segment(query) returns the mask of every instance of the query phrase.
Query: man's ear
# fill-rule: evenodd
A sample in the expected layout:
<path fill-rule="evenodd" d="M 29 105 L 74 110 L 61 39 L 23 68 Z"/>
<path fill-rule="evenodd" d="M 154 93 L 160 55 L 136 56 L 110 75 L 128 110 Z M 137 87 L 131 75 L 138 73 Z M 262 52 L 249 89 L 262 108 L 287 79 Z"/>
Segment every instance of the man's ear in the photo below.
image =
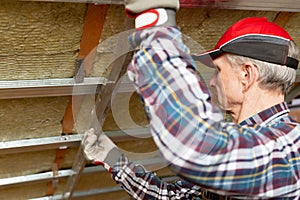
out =
<path fill-rule="evenodd" d="M 258 69 L 257 68 L 253 63 L 249 62 L 243 64 L 241 72 L 241 82 L 243 86 L 243 90 L 244 92 L 246 91 L 252 86 L 256 83 L 259 77 Z"/>

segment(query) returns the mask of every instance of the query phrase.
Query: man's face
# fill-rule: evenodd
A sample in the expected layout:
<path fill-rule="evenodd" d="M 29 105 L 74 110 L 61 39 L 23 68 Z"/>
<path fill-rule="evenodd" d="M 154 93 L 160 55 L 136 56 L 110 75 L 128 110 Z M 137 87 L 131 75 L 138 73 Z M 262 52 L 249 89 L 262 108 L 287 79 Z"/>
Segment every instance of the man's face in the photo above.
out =
<path fill-rule="evenodd" d="M 224 55 L 222 55 L 213 61 L 216 67 L 216 68 L 212 77 L 209 84 L 214 89 L 217 96 L 217 100 L 220 107 L 226 111 L 230 111 L 234 110 L 237 106 L 241 106 L 243 98 L 243 90 L 240 78 L 241 74 L 241 70 L 239 66 L 232 66 Z"/>

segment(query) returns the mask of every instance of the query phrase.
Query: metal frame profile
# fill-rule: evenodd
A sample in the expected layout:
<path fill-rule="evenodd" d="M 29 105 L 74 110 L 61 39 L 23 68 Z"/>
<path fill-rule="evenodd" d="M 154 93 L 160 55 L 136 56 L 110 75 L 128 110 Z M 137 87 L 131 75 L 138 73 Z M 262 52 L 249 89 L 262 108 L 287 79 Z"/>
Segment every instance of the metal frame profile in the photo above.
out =
<path fill-rule="evenodd" d="M 3 155 L 19 153 L 32 152 L 51 149 L 63 149 L 73 147 L 79 147 L 82 138 L 82 134 L 78 134 L 74 135 L 59 136 L 40 138 L 30 139 L 11 141 L 0 142 L 0 155 Z M 0 179 L 0 188 L 7 187 L 11 185 L 15 185 L 22 184 L 29 182 L 45 181 L 50 179 L 54 177 L 52 172 L 45 172 L 47 173 L 42 173 L 23 176 L 19 177 L 15 177 L 7 178 Z M 150 135 L 149 129 L 144 128 L 142 129 L 134 129 L 126 130 L 126 134 L 122 131 L 108 131 L 104 133 L 109 137 L 115 142 L 131 141 L 135 139 L 149 137 Z M 58 176 L 69 176 L 71 173 L 71 169 L 69 170 L 65 170 L 59 171 Z M 154 160 L 144 160 L 143 162 L 149 165 Z M 99 172 L 100 167 L 96 167 Z M 70 171 L 70 174 L 65 172 Z"/>
<path fill-rule="evenodd" d="M 76 83 L 75 78 L 61 78 L 51 79 L 29 80 L 0 81 L 0 99 L 10 99 L 23 98 L 42 97 L 61 96 L 78 95 L 95 94 L 95 90 L 98 85 L 102 85 L 107 83 L 107 79 L 104 77 L 85 77 L 83 83 Z M 118 92 L 120 93 L 133 91 L 133 84 L 126 78 L 123 78 L 119 88 L 118 87 Z M 72 89 L 76 86 L 76 90 Z"/>
<path fill-rule="evenodd" d="M 195 5 L 195 1 L 180 0 L 182 7 L 189 7 L 189 2 L 193 2 L 193 7 L 202 7 L 221 8 L 228 9 L 251 10 L 257 10 L 278 11 L 295 12 L 299 12 L 300 8 L 300 1 L 288 0 L 283 1 L 281 0 L 263 0 L 265 1 L 257 0 L 251 0 L 253 1 L 245 0 L 215 0 L 211 1 L 207 0 L 202 0 L 196 1 L 198 5 Z M 19 0 L 22 1 L 29 1 L 52 2 L 60 2 L 81 3 L 88 3 L 103 4 L 120 5 L 124 4 L 124 0 Z"/>

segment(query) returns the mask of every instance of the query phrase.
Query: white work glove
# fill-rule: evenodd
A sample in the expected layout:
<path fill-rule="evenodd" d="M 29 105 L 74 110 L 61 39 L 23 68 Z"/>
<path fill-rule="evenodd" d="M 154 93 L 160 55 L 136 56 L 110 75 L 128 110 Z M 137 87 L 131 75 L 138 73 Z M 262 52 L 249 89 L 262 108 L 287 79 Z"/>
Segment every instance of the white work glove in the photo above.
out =
<path fill-rule="evenodd" d="M 135 19 L 135 26 L 137 30 L 155 26 L 176 26 L 176 12 L 179 8 L 180 7 L 179 0 L 125 0 L 125 4 L 126 14 L 130 17 L 134 17 Z"/>
<path fill-rule="evenodd" d="M 84 134 L 81 144 L 83 148 L 84 155 L 86 159 L 93 162 L 93 164 L 97 165 L 101 165 L 110 172 L 112 171 L 112 167 L 117 161 L 121 155 L 121 153 L 118 149 L 116 145 L 103 133 L 99 133 L 97 134 L 94 129 L 95 128 L 90 128 L 92 129 L 87 130 Z"/>

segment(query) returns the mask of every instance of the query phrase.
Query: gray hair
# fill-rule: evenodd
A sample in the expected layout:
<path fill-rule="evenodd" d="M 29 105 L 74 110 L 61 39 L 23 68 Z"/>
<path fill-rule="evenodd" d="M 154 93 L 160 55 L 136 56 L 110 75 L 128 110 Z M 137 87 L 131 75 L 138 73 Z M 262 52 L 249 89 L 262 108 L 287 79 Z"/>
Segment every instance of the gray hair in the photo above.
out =
<path fill-rule="evenodd" d="M 228 60 L 232 66 L 240 65 L 246 62 L 250 62 L 254 64 L 257 68 L 259 73 L 259 85 L 262 89 L 275 90 L 279 91 L 286 95 L 292 87 L 296 77 L 296 70 L 288 67 L 276 64 L 266 62 L 246 57 L 233 54 L 226 54 L 226 56 Z M 289 46 L 288 56 L 298 59 L 299 54 L 299 50 L 296 44 L 292 41 L 290 41 Z"/>

